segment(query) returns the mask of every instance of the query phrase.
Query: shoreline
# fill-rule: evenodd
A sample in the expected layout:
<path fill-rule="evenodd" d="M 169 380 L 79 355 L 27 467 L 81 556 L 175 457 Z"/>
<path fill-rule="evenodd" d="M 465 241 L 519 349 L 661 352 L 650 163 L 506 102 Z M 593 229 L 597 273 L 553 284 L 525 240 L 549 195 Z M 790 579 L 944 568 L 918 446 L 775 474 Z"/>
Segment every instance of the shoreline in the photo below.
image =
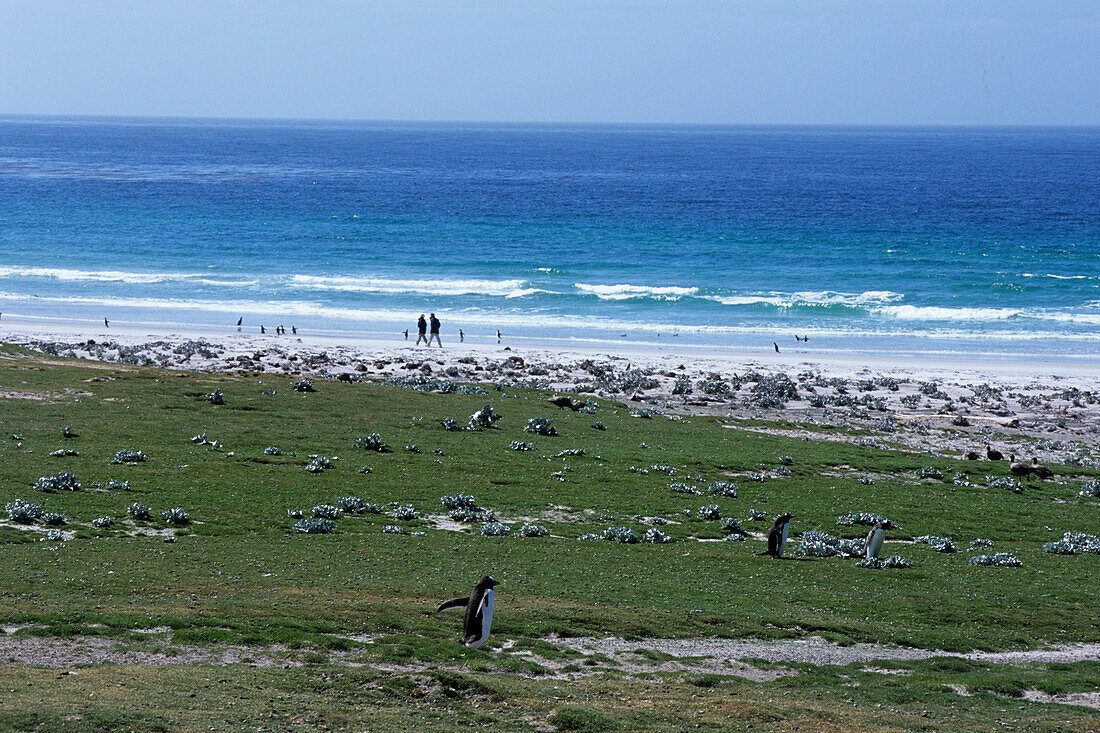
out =
<path fill-rule="evenodd" d="M 831 376 L 851 377 L 863 373 L 907 375 L 916 378 L 958 378 L 963 375 L 984 381 L 1015 385 L 1039 380 L 1100 382 L 1100 356 L 1061 356 L 1003 357 L 857 353 L 785 347 L 778 353 L 765 349 L 683 344 L 625 342 L 613 345 L 533 338 L 529 344 L 506 336 L 501 342 L 478 340 L 448 343 L 443 347 L 416 347 L 413 332 L 408 339 L 334 336 L 308 333 L 282 335 L 266 334 L 217 329 L 141 326 L 104 326 L 84 323 L 30 320 L 9 317 L 0 320 L 0 341 L 22 344 L 38 341 L 113 341 L 130 346 L 156 341 L 205 340 L 234 352 L 276 347 L 292 351 L 319 348 L 344 350 L 366 360 L 380 356 L 453 360 L 462 356 L 505 357 L 511 354 L 546 360 L 586 358 L 625 359 L 642 367 L 661 368 L 672 363 L 719 371 L 742 368 L 815 370 Z"/>
<path fill-rule="evenodd" d="M 615 399 L 644 410 L 711 416 L 721 420 L 789 421 L 791 428 L 752 428 L 820 439 L 871 442 L 884 447 L 959 455 L 992 447 L 1005 455 L 1100 468 L 1100 359 L 1085 364 L 1042 358 L 1025 361 L 939 359 L 782 352 L 753 353 L 731 349 L 667 351 L 655 348 L 586 348 L 564 343 L 557 348 L 520 346 L 503 339 L 501 344 L 463 343 L 437 347 L 417 347 L 411 334 L 409 340 L 343 339 L 306 334 L 284 335 L 138 327 L 90 327 L 86 324 L 44 324 L 5 319 L 0 325 L 0 340 L 58 356 L 190 371 L 281 374 L 358 381 L 395 381 L 403 386 L 437 390 L 446 382 L 467 382 L 543 389 L 590 399 Z M 816 425 L 856 429 L 823 433 Z"/>

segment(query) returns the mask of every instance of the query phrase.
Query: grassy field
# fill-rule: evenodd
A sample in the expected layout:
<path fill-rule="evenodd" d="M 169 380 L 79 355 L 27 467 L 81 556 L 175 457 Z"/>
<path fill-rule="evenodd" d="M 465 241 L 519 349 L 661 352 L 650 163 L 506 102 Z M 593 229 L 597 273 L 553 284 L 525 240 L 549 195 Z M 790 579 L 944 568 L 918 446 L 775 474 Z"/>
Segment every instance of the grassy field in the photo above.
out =
<path fill-rule="evenodd" d="M 69 541 L 41 541 L 43 527 L 0 526 L 0 621 L 25 640 L 110 639 L 122 648 L 243 645 L 305 665 L 273 668 L 202 664 L 91 666 L 67 676 L 36 666 L 1 666 L 0 730 L 205 729 L 389 729 L 554 726 L 561 730 L 714 729 L 992 729 L 998 721 L 1032 730 L 1099 729 L 1097 711 L 1016 700 L 1025 688 L 1059 694 L 1100 690 L 1097 663 L 1004 667 L 957 659 L 905 662 L 899 674 L 863 672 L 861 667 L 787 667 L 797 673 L 766 682 L 664 670 L 632 674 L 611 660 L 586 659 L 551 642 L 557 637 L 616 636 L 636 640 L 676 637 L 821 638 L 961 651 L 1100 641 L 1100 609 L 1095 602 L 1099 556 L 1047 554 L 1041 547 L 1070 531 L 1100 534 L 1100 502 L 1076 494 L 1097 472 L 1059 466 L 1057 480 L 1029 485 L 1021 494 L 986 486 L 986 475 L 1007 476 L 1007 463 L 979 463 L 838 442 L 766 435 L 708 417 L 633 416 L 628 406 L 598 399 L 595 414 L 557 409 L 538 391 L 487 388 L 487 394 L 439 394 L 377 384 L 314 380 L 315 392 L 296 392 L 289 376 L 180 373 L 56 359 L 7 347 L 0 354 L 0 502 L 24 499 L 65 517 Z M 890 542 L 883 553 L 905 556 L 912 568 L 860 569 L 852 559 L 796 556 L 798 534 L 815 528 L 843 538 L 861 537 L 867 527 L 837 525 L 837 516 L 860 511 L 886 515 L 901 527 L 890 539 L 949 535 L 961 553 L 939 554 L 927 545 Z M 461 614 L 435 615 L 437 602 L 464 593 L 484 573 L 501 580 L 491 642 L 477 652 L 459 646 Z M 507 538 L 440 529 L 429 516 L 446 516 L 440 496 L 469 493 L 513 530 Z M 752 532 L 766 532 L 774 514 L 795 513 L 788 559 L 760 557 L 762 540 L 716 541 L 728 535 L 718 520 L 699 518 L 699 508 L 711 504 Z M 304 511 L 346 495 L 382 505 L 385 512 L 343 515 L 330 535 L 296 533 L 288 509 Z M 618 525 L 645 534 L 644 517 L 664 517 L 669 545 L 577 539 Z M 1022 568 L 969 565 L 969 542 L 978 537 L 1021 559 Z M 484 431 L 447 431 L 442 420 L 466 421 L 488 403 L 502 418 Z M 47 493 L 32 488 L 37 478 L 72 471 L 83 488 Z M 528 418 L 553 419 L 556 437 L 523 432 Z M 737 484 L 737 498 L 708 496 L 705 487 L 719 479 Z M 387 453 L 356 447 L 354 439 L 376 433 L 390 446 Z M 169 526 L 159 512 L 183 507 L 192 522 Z M 136 501 L 150 506 L 152 519 L 135 522 L 126 511 Z M 331 458 L 333 468 L 315 473 L 305 470 L 312 454 Z M 119 450 L 144 451 L 143 463 L 112 463 Z M 549 537 L 516 537 L 524 522 L 546 527 Z M 399 521 L 396 505 L 412 505 L 420 518 Z M 695 485 L 704 495 L 676 493 L 671 483 Z M 922 467 L 938 468 L 944 479 L 916 477 Z M 155 641 L 134 629 L 168 627 Z M 222 406 L 205 398 L 217 388 L 225 394 Z M 970 485 L 954 485 L 955 472 L 967 472 Z M 533 443 L 533 451 L 511 450 L 514 441 Z M 107 516 L 112 526 L 96 529 L 91 520 Z M 386 525 L 402 526 L 409 535 L 382 532 Z M 764 513 L 768 521 L 748 521 L 750 509 Z M 975 691 L 962 698 L 949 683 Z M 50 457 L 59 448 L 78 455 Z"/>

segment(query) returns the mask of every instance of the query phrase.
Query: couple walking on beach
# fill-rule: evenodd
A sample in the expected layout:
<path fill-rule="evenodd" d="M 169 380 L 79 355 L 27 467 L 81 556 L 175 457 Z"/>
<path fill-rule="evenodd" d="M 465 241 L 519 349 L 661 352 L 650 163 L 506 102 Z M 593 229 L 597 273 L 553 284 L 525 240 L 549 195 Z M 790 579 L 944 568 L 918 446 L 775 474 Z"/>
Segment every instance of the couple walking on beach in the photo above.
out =
<path fill-rule="evenodd" d="M 430 336 L 426 338 L 425 334 L 428 328 L 429 323 L 425 320 L 425 316 L 421 314 L 418 320 L 418 337 L 416 345 L 420 344 L 422 340 L 430 347 L 432 340 L 435 340 L 438 345 L 442 348 L 439 332 L 441 324 L 439 320 L 434 313 L 430 313 Z"/>

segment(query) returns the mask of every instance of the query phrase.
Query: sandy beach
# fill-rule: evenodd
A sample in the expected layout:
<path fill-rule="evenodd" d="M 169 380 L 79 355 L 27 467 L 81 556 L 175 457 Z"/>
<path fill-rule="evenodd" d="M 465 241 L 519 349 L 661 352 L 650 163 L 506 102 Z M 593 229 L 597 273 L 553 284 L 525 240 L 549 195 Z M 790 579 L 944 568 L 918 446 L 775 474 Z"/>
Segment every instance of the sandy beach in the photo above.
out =
<path fill-rule="evenodd" d="M 0 327 L 0 340 L 56 355 L 146 366 L 214 372 L 280 373 L 350 380 L 418 380 L 429 390 L 451 380 L 540 388 L 578 396 L 622 400 L 641 409 L 713 415 L 721 419 L 782 419 L 795 423 L 782 431 L 793 435 L 812 425 L 867 427 L 877 438 L 835 434 L 832 439 L 874 441 L 909 449 L 958 455 L 990 446 L 1008 456 L 1087 466 L 1100 465 L 1100 360 L 989 360 L 840 355 L 798 349 L 746 351 L 630 344 L 612 350 L 565 343 L 556 348 L 525 346 L 505 338 L 500 344 L 448 343 L 442 348 L 414 347 L 415 340 L 336 339 L 305 333 L 286 335 L 133 327 L 90 328 L 85 324 L 45 323 L 5 318 Z"/>

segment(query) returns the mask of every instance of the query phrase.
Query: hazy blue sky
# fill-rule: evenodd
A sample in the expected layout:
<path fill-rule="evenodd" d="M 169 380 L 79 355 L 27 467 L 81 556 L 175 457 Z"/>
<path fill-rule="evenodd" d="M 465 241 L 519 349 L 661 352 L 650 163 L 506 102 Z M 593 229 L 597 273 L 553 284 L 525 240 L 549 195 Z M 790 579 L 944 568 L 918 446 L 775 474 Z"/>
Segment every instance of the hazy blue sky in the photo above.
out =
<path fill-rule="evenodd" d="M 168 1 L 151 0 L 0 0 L 0 113 L 521 121 L 881 124 L 1100 124 L 1100 1 L 851 0 L 831 2 L 804 0 L 605 0 L 601 1 L 317 0 Z"/>

